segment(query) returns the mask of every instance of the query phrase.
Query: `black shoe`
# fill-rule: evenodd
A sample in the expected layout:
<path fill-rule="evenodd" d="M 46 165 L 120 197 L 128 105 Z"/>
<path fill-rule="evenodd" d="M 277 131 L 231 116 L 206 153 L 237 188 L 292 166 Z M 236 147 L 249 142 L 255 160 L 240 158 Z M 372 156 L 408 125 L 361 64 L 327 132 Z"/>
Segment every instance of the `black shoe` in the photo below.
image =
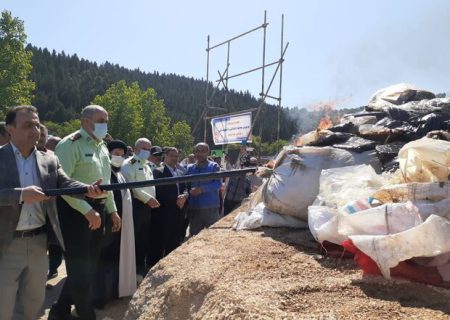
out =
<path fill-rule="evenodd" d="M 49 270 L 48 274 L 47 279 L 48 280 L 55 278 L 58 276 L 58 271 L 56 270 Z"/>
<path fill-rule="evenodd" d="M 70 310 L 70 306 L 68 307 L 62 307 L 57 304 L 53 304 L 49 312 L 49 314 L 47 320 L 65 320 L 70 319 L 71 315 Z"/>

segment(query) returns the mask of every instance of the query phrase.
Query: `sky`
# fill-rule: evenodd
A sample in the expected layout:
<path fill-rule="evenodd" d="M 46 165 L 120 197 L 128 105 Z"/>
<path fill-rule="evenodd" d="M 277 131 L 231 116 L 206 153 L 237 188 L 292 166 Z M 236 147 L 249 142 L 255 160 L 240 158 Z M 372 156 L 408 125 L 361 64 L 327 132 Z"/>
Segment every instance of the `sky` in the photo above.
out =
<path fill-rule="evenodd" d="M 282 103 L 284 107 L 311 107 L 322 102 L 334 103 L 339 107 L 357 107 L 365 104 L 376 90 L 404 81 L 437 93 L 450 91 L 450 0 L 272 0 L 255 0 L 199 1 L 173 0 L 160 1 L 146 0 L 39 0 L 0 0 L 0 10 L 6 9 L 24 21 L 29 43 L 101 63 L 106 61 L 146 72 L 173 73 L 206 80 L 206 51 L 208 34 L 212 46 L 261 25 L 267 11 L 266 63 L 278 61 L 281 49 L 281 15 L 284 14 L 284 44 L 289 43 L 283 66 Z M 263 29 L 231 42 L 229 76 L 262 65 Z M 229 80 L 229 87 L 236 90 L 247 91 L 258 97 L 262 86 L 261 71 Z M 219 80 L 218 72 L 226 69 L 227 48 L 223 46 L 210 51 L 210 81 Z M 266 89 L 276 70 L 275 66 L 266 68 L 264 85 Z M 268 94 L 275 97 L 279 95 L 278 73 Z"/>

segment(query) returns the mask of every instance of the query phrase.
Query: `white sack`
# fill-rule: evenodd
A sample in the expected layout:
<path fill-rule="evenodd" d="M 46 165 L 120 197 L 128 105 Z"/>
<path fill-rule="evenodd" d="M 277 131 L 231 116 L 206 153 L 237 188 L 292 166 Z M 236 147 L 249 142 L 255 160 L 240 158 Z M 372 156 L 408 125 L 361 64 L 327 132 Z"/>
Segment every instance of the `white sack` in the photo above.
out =
<path fill-rule="evenodd" d="M 447 240 L 450 233 L 450 220 L 436 215 L 431 215 L 425 222 L 413 228 L 406 231 L 391 235 L 380 235 L 376 236 L 370 235 L 361 235 L 349 236 L 356 247 L 373 259 L 377 264 L 384 277 L 390 278 L 390 269 L 396 266 L 401 262 L 416 257 L 433 257 L 441 254 L 450 252 L 450 241 Z"/>
<path fill-rule="evenodd" d="M 264 203 L 260 203 L 249 212 L 240 212 L 235 218 L 235 222 L 232 228 L 236 230 L 256 229 L 264 226 L 271 227 L 278 227 L 301 228 L 307 228 L 307 224 L 303 221 L 291 216 L 285 216 L 272 212 L 265 207 Z"/>
<path fill-rule="evenodd" d="M 387 176 L 377 175 L 372 167 L 368 165 L 357 165 L 355 166 L 350 166 L 323 170 L 320 177 L 320 191 L 315 202 L 318 205 L 325 205 L 331 207 L 341 208 L 350 202 L 359 199 L 367 199 L 387 182 Z"/>
<path fill-rule="evenodd" d="M 307 219 L 307 209 L 314 201 L 319 191 L 319 181 L 321 170 L 324 169 L 348 166 L 355 164 L 354 156 L 349 151 L 328 147 L 302 147 L 294 150 L 296 154 L 287 154 L 293 150 L 285 149 L 282 151 L 283 155 L 277 157 L 279 161 L 280 165 L 275 168 L 263 191 L 263 200 L 268 209 L 278 213 L 297 217 L 306 221 Z"/>
<path fill-rule="evenodd" d="M 400 173 L 405 182 L 425 182 L 448 181 L 450 173 L 450 142 L 448 141 L 427 138 L 423 138 L 408 143 L 401 148 L 398 157 Z"/>

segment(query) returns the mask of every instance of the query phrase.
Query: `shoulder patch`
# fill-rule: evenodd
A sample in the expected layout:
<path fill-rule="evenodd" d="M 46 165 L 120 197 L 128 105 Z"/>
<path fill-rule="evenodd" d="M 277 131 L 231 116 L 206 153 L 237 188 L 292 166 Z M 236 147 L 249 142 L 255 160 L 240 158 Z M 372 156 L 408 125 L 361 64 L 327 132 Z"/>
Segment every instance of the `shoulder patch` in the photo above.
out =
<path fill-rule="evenodd" d="M 133 158 L 133 159 L 130 160 L 130 163 L 133 164 L 137 162 L 137 160 Z"/>
<path fill-rule="evenodd" d="M 82 137 L 80 133 L 77 133 L 73 135 L 68 139 L 71 140 L 73 142 L 78 140 Z"/>

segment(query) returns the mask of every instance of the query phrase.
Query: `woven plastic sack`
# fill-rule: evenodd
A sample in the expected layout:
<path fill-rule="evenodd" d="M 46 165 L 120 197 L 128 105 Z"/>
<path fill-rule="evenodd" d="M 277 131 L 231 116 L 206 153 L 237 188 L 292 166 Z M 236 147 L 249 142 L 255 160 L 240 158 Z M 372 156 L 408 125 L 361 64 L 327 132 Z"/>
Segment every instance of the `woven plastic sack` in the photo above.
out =
<path fill-rule="evenodd" d="M 320 174 L 323 169 L 353 165 L 355 160 L 353 156 L 350 152 L 330 147 L 304 147 L 293 150 L 283 150 L 284 154 L 278 156 L 276 161 L 278 165 L 274 170 L 272 175 L 267 182 L 264 188 L 262 195 L 263 201 L 267 208 L 273 212 L 297 217 L 306 221 L 307 219 L 307 209 L 314 201 L 319 191 L 319 186 Z"/>
<path fill-rule="evenodd" d="M 406 182 L 425 182 L 448 181 L 450 177 L 450 142 L 448 141 L 427 138 L 423 138 L 406 144 L 399 152 L 398 158 L 400 169 L 401 178 Z"/>

